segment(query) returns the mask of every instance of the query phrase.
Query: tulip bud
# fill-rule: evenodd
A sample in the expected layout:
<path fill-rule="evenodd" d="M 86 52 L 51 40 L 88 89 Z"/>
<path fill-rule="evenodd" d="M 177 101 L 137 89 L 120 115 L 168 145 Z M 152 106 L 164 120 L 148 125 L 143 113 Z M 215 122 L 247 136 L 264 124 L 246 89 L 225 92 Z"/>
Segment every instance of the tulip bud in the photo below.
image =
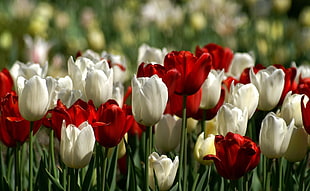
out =
<path fill-rule="evenodd" d="M 209 74 L 207 78 L 204 82 L 201 87 L 202 89 L 202 96 L 200 104 L 200 108 L 205 109 L 209 109 L 215 107 L 215 106 L 218 102 L 220 98 L 221 92 L 221 86 L 224 75 L 224 70 L 218 73 L 217 71 L 212 69 Z"/>
<path fill-rule="evenodd" d="M 229 68 L 229 74 L 235 77 L 239 78 L 239 77 L 245 68 L 253 67 L 255 63 L 255 61 L 253 57 L 250 54 L 246 53 L 235 53 L 232 60 L 230 65 Z"/>
<path fill-rule="evenodd" d="M 165 47 L 163 50 L 157 49 L 159 48 L 150 47 L 149 45 L 145 44 L 144 44 L 139 47 L 138 58 L 138 65 L 142 63 L 142 62 L 151 63 L 157 63 L 162 65 L 164 60 L 165 55 L 168 53 Z"/>
<path fill-rule="evenodd" d="M 263 120 L 261 126 L 261 128 L 259 138 L 259 144 L 261 148 L 261 151 L 266 157 L 271 158 L 279 158 L 283 156 L 287 149 L 289 144 L 294 126 L 294 121 L 293 119 L 289 126 L 286 125 L 286 123 L 283 118 L 278 117 L 275 113 L 271 112 L 266 115 L 266 116 Z"/>
<path fill-rule="evenodd" d="M 246 84 L 241 84 L 239 83 L 235 85 L 232 84 L 227 98 L 227 102 L 243 110 L 247 110 L 248 112 L 248 119 L 252 117 L 257 108 L 259 99 L 259 93 L 257 89 L 252 83 Z"/>
<path fill-rule="evenodd" d="M 281 117 L 288 123 L 294 119 L 296 127 L 302 127 L 303 125 L 301 109 L 301 99 L 303 95 L 299 94 L 292 94 L 292 92 L 289 92 L 286 96 L 282 105 L 281 110 Z M 306 104 L 307 103 L 309 99 L 308 96 L 305 95 L 304 104 Z"/>
<path fill-rule="evenodd" d="M 131 82 L 132 86 L 132 110 L 135 120 L 139 123 L 146 126 L 151 126 L 157 123 L 161 118 L 166 106 L 168 99 L 168 90 L 162 79 L 157 76 L 156 74 L 151 77 L 145 77 L 137 78 L 134 76 Z"/>
<path fill-rule="evenodd" d="M 180 140 L 181 132 L 181 125 L 178 125 L 177 120 L 181 121 L 181 119 L 176 119 L 172 116 L 169 114 L 167 114 L 162 116 L 161 120 L 156 124 L 155 129 L 155 136 L 154 134 L 155 144 L 156 148 L 161 152 L 167 153 L 174 150 L 179 144 Z"/>
<path fill-rule="evenodd" d="M 211 160 L 204 160 L 203 157 L 209 154 L 214 155 L 216 155 L 215 147 L 214 143 L 215 135 L 213 134 L 207 134 L 206 137 L 204 132 L 203 132 L 198 136 L 194 149 L 194 156 L 196 160 L 200 163 L 204 165 L 209 165 L 213 163 L 213 161 Z"/>
<path fill-rule="evenodd" d="M 253 68 L 251 68 L 250 73 L 250 78 L 251 82 L 255 85 L 259 93 L 259 98 L 258 109 L 265 111 L 267 111 L 271 110 L 278 104 L 282 94 L 282 92 L 284 88 L 285 78 L 285 74 L 282 69 L 278 69 L 273 66 L 269 66 L 268 68 L 258 71 L 258 73 L 254 74 Z"/>
<path fill-rule="evenodd" d="M 97 107 L 101 104 L 106 102 L 108 99 L 112 98 L 113 86 L 113 70 L 109 69 L 108 66 L 107 67 L 107 71 L 103 70 L 95 69 L 88 71 L 87 76 L 85 80 L 85 92 L 88 100 L 92 100 L 95 106 Z M 106 66 L 107 65 L 107 63 L 105 62 Z"/>
<path fill-rule="evenodd" d="M 17 85 L 19 94 L 19 107 L 21 115 L 27 120 L 31 121 L 35 121 L 40 119 L 45 115 L 48 110 L 50 105 L 51 99 L 49 92 L 53 92 L 55 84 L 52 81 L 44 79 L 38 76 L 33 76 L 33 77 L 28 80 L 27 80 L 23 77 L 19 77 L 17 81 Z"/>
<path fill-rule="evenodd" d="M 95 142 L 95 136 L 91 125 L 89 125 L 87 121 L 84 122 L 77 127 L 70 123 L 67 127 L 65 121 L 63 121 L 61 132 L 60 150 L 60 154 L 61 158 L 65 165 L 71 168 L 82 168 L 86 166 L 90 162 L 92 155 Z"/>
<path fill-rule="evenodd" d="M 248 113 L 246 109 L 242 110 L 228 103 L 224 103 L 221 107 L 218 112 L 216 117 L 218 134 L 226 136 L 225 135 L 229 132 L 236 133 L 241 135 L 244 136 L 246 132 L 247 128 L 248 117 Z"/>
<path fill-rule="evenodd" d="M 284 155 L 285 159 L 286 159 L 291 162 L 294 162 L 301 161 L 306 155 L 308 147 L 308 135 L 304 128 L 302 127 L 297 127 L 299 128 L 294 128 L 292 134 L 288 147 Z"/>
<path fill-rule="evenodd" d="M 179 160 L 177 155 L 172 163 L 172 160 L 165 155 L 163 155 L 159 156 L 156 152 L 154 152 L 148 157 L 149 163 L 149 182 L 150 186 L 154 191 L 155 189 L 155 179 L 154 174 L 155 174 L 159 190 L 164 191 L 169 190 L 173 183 L 178 169 L 179 164 Z"/>

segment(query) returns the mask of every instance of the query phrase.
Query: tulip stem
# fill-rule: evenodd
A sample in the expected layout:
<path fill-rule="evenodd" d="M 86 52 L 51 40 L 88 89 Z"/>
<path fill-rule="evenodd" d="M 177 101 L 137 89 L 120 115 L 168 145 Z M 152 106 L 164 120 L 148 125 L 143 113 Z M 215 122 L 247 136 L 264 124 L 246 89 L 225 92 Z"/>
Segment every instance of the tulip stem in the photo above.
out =
<path fill-rule="evenodd" d="M 50 159 L 52 171 L 54 176 L 57 174 L 56 171 L 55 163 L 55 159 L 54 144 L 54 132 L 55 131 L 51 130 L 50 135 L 50 140 L 49 145 L 50 143 L 49 147 L 50 145 L 50 155 L 51 153 Z"/>
<path fill-rule="evenodd" d="M 186 180 L 185 182 L 186 176 L 186 154 L 187 145 L 186 143 L 187 137 L 186 139 L 187 131 L 187 123 L 186 112 L 186 108 L 187 96 L 183 96 L 183 104 L 182 123 L 181 133 L 180 152 L 180 156 L 179 171 L 178 178 L 179 190 L 182 190 L 182 186 L 184 190 L 186 190 L 185 186 L 186 184 Z M 184 178 L 183 183 L 182 181 L 182 177 Z"/>
<path fill-rule="evenodd" d="M 109 148 L 107 148 L 103 147 L 104 151 L 103 156 L 104 157 L 103 160 L 102 170 L 101 168 L 102 172 L 101 172 L 102 174 L 102 190 L 105 191 L 106 178 L 107 164 L 108 152 Z"/>
<path fill-rule="evenodd" d="M 102 154 L 102 150 L 101 145 L 100 146 L 97 142 L 96 147 L 96 167 L 97 165 L 96 171 L 97 175 L 96 173 L 97 181 L 97 190 L 100 191 L 101 191 L 102 187 L 101 182 L 102 184 L 101 177 L 101 169 L 99 168 L 101 165 Z"/>
<path fill-rule="evenodd" d="M 151 128 L 153 127 L 149 126 L 151 127 L 146 127 L 145 145 L 145 191 L 148 191 L 149 189 L 149 182 L 148 178 L 149 174 L 148 161 L 148 156 L 150 155 L 151 147 L 152 134 L 152 130 Z"/>
<path fill-rule="evenodd" d="M 21 148 L 19 143 L 17 143 L 17 145 L 14 151 L 15 157 L 15 190 L 18 191 L 22 190 L 21 187 L 21 182 L 20 165 L 21 153 L 20 148 Z"/>
<path fill-rule="evenodd" d="M 29 191 L 32 191 L 33 189 L 33 122 L 31 122 L 30 125 L 29 142 Z"/>

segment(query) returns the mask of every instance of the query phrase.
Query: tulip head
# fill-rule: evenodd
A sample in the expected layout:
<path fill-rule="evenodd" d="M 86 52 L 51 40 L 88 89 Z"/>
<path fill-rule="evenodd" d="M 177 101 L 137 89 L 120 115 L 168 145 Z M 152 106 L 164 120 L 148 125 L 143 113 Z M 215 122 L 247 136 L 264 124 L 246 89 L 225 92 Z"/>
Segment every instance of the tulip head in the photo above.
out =
<path fill-rule="evenodd" d="M 259 96 L 258 109 L 265 111 L 269 111 L 276 107 L 279 102 L 284 88 L 285 78 L 285 74 L 282 69 L 278 69 L 273 66 L 269 66 L 268 68 L 260 70 L 255 74 L 253 70 L 253 68 L 251 68 L 250 73 L 250 78 L 251 82 L 255 85 L 259 93 Z"/>
<path fill-rule="evenodd" d="M 67 127 L 65 121 L 63 121 L 61 132 L 60 149 L 60 154 L 61 158 L 65 165 L 71 168 L 76 168 L 76 169 L 85 167 L 89 163 L 92 156 L 95 142 L 95 138 L 92 126 L 86 121 L 81 124 L 77 127 L 70 123 Z"/>
<path fill-rule="evenodd" d="M 256 110 L 258 105 L 259 97 L 259 93 L 257 89 L 252 83 L 247 84 L 243 84 L 239 83 L 235 85 L 231 84 L 230 89 L 230 91 L 228 95 L 227 102 L 243 110 L 247 110 L 248 112 L 248 118 L 251 118 Z"/>
<path fill-rule="evenodd" d="M 246 109 L 244 110 L 243 110 L 228 103 L 224 103 L 221 107 L 218 112 L 216 117 L 218 134 L 225 135 L 229 132 L 237 133 L 243 136 L 245 135 L 247 128 L 248 117 L 248 113 Z"/>
<path fill-rule="evenodd" d="M 288 123 L 292 121 L 293 118 L 295 122 L 295 124 L 297 127 L 301 127 L 303 126 L 301 106 L 301 100 L 303 95 L 299 94 L 292 94 L 292 92 L 289 92 L 286 96 L 283 103 L 281 107 L 281 117 Z M 305 95 L 303 102 L 305 103 L 309 100 L 308 96 Z"/>
<path fill-rule="evenodd" d="M 221 92 L 221 86 L 224 75 L 224 70 L 218 73 L 217 71 L 212 69 L 209 74 L 207 78 L 202 85 L 202 96 L 200 104 L 200 108 L 205 109 L 210 109 L 216 106 L 220 98 Z"/>
<path fill-rule="evenodd" d="M 233 76 L 239 78 L 239 77 L 245 68 L 253 67 L 255 65 L 255 61 L 253 57 L 250 54 L 246 53 L 235 53 L 232 60 L 230 65 L 229 68 L 228 72 Z"/>
<path fill-rule="evenodd" d="M 173 183 L 178 169 L 179 161 L 179 160 L 177 155 L 172 163 L 172 160 L 165 155 L 163 155 L 159 156 L 156 152 L 154 152 L 148 157 L 149 163 L 149 182 L 150 186 L 154 191 L 155 189 L 155 178 L 156 178 L 158 184 L 159 190 L 164 191 L 169 190 Z M 154 177 L 154 173 L 155 175 L 156 177 Z"/>
<path fill-rule="evenodd" d="M 204 160 L 203 157 L 209 154 L 214 155 L 216 155 L 215 147 L 214 145 L 215 135 L 213 134 L 208 134 L 206 137 L 204 132 L 203 132 L 198 136 L 194 149 L 194 156 L 196 160 L 200 163 L 204 165 L 209 165 L 213 163 L 213 161 L 211 160 Z"/>
<path fill-rule="evenodd" d="M 305 158 L 308 148 L 308 135 L 304 128 L 302 127 L 296 127 L 298 128 L 293 128 L 293 130 L 291 138 L 287 149 L 284 155 L 284 158 L 291 162 L 295 162 L 300 161 Z"/>
<path fill-rule="evenodd" d="M 261 128 L 259 138 L 259 144 L 261 148 L 262 154 L 269 158 L 279 158 L 283 156 L 287 149 L 289 144 L 294 126 L 294 121 L 293 119 L 289 126 L 287 126 L 285 121 L 283 118 L 279 117 L 274 113 L 270 111 L 263 120 L 261 126 Z"/>
<path fill-rule="evenodd" d="M 168 99 L 168 90 L 164 82 L 156 74 L 151 77 L 145 77 L 137 78 L 134 76 L 131 82 L 132 86 L 132 110 L 135 120 L 139 123 L 146 126 L 151 126 L 157 123 L 161 118 L 166 106 Z"/>
<path fill-rule="evenodd" d="M 169 114 L 164 114 L 161 119 L 155 126 L 155 136 L 154 134 L 155 144 L 156 148 L 161 152 L 167 153 L 174 150 L 179 144 L 180 140 L 181 131 L 181 127 L 180 123 L 177 123 L 177 121 L 181 121 L 181 119 L 177 119 L 171 115 Z"/>
<path fill-rule="evenodd" d="M 256 167 L 259 163 L 260 159 L 260 154 L 261 152 L 259 146 L 249 138 L 245 136 L 243 136 L 229 132 L 225 137 L 221 135 L 216 135 L 214 143 L 215 145 L 216 155 L 212 155 L 210 154 L 205 156 L 203 160 L 213 160 L 215 164 L 218 173 L 222 176 L 227 179 L 235 180 L 241 177 L 246 173 L 250 171 Z"/>
<path fill-rule="evenodd" d="M 50 102 L 49 89 L 48 85 L 47 80 L 42 78 L 38 76 L 34 76 L 28 80 L 22 77 L 19 77 L 17 81 L 19 96 L 19 106 L 20 112 L 23 118 L 30 121 L 35 121 L 40 119 L 45 115 L 49 108 Z"/>

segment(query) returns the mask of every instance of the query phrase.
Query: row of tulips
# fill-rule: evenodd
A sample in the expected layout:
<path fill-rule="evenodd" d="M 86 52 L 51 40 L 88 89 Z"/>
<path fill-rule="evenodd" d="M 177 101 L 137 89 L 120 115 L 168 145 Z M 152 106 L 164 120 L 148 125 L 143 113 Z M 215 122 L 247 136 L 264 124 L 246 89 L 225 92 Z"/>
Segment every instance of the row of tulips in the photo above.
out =
<path fill-rule="evenodd" d="M 267 67 L 255 63 L 254 57 L 247 53 L 235 53 L 231 50 L 212 43 L 201 48 L 197 46 L 194 54 L 189 51 L 173 51 L 169 52 L 144 45 L 139 50 L 137 71 L 131 78 L 131 85 L 125 88 L 128 71 L 127 66 L 120 56 L 103 52 L 101 55 L 90 50 L 77 54 L 76 58 L 70 57 L 68 61 L 68 76 L 55 78 L 48 75 L 48 63 L 22 63 L 17 61 L 10 69 L 3 69 L 0 75 L 0 140 L 7 147 L 2 147 L 1 189 L 28 190 L 40 189 L 59 190 L 123 190 L 169 190 L 249 189 L 255 186 L 259 190 L 290 188 L 306 189 L 310 179 L 310 175 L 307 171 L 308 147 L 308 135 L 310 131 L 310 104 L 309 100 L 310 92 L 310 68 L 305 66 L 285 68 L 281 65 L 271 65 Z M 48 148 L 39 147 L 49 153 L 40 152 L 33 146 L 40 141 L 35 134 L 43 129 L 50 131 Z M 25 141 L 28 148 L 28 157 L 22 157 Z M 29 163 L 27 174 L 22 165 L 27 158 Z M 284 181 L 295 182 L 290 185 L 283 185 Z M 14 178 L 8 176 L 14 168 Z M 34 151 L 41 153 L 37 162 L 37 155 Z M 289 179 L 290 172 L 295 175 Z M 15 164 L 9 162 L 11 157 Z M 29 182 L 25 183 L 26 176 Z"/>

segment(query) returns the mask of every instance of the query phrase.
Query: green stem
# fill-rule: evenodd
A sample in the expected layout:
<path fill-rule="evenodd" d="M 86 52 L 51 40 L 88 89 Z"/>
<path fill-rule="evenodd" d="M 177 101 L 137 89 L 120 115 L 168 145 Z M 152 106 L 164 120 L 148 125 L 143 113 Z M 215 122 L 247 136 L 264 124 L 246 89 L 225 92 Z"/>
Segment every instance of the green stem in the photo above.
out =
<path fill-rule="evenodd" d="M 183 186 L 184 191 L 185 189 L 185 182 L 186 176 L 185 178 L 186 172 L 186 168 L 185 170 L 186 164 L 185 165 L 186 157 L 186 152 L 185 152 L 187 148 L 186 140 L 187 132 L 187 123 L 186 112 L 186 108 L 187 96 L 183 96 L 183 104 L 182 123 L 181 133 L 180 152 L 180 160 L 179 167 L 178 178 L 179 190 L 181 191 Z M 182 181 L 182 176 L 185 179 L 183 180 Z"/>
<path fill-rule="evenodd" d="M 149 189 L 149 179 L 148 181 L 149 176 L 148 159 L 148 158 L 150 154 L 151 149 L 152 149 L 151 147 L 152 131 L 151 127 L 146 127 L 145 145 L 145 189 L 143 190 L 148 191 Z"/>
<path fill-rule="evenodd" d="M 50 153 L 50 159 L 52 171 L 53 175 L 56 176 L 56 172 L 57 172 L 55 163 L 55 159 L 54 144 L 54 132 L 55 131 L 51 130 L 50 135 L 50 140 L 49 144 L 50 148 L 49 147 Z"/>
<path fill-rule="evenodd" d="M 279 165 L 277 165 L 277 167 L 279 171 L 279 183 L 278 190 L 281 191 L 282 191 L 282 187 L 283 189 L 282 184 L 283 173 L 282 162 L 282 158 L 277 159 L 279 160 Z"/>
<path fill-rule="evenodd" d="M 34 171 L 33 166 L 33 152 L 34 154 L 33 149 L 33 123 L 32 121 L 30 125 L 29 142 L 29 191 L 33 191 L 33 169 Z"/>
<path fill-rule="evenodd" d="M 103 163 L 101 171 L 102 175 L 102 190 L 105 191 L 106 177 L 107 166 L 108 152 L 109 148 L 107 148 L 103 147 L 104 151 L 103 159 Z"/>
<path fill-rule="evenodd" d="M 63 180 L 63 185 L 64 191 L 68 190 L 67 189 L 67 169 L 66 165 L 63 169 L 63 178 L 62 176 Z"/>
<path fill-rule="evenodd" d="M 17 143 L 17 145 L 14 151 L 15 159 L 15 190 L 19 191 L 22 190 L 21 187 L 21 179 L 20 168 L 21 154 L 21 150 L 20 150 L 21 148 L 19 143 Z"/>
<path fill-rule="evenodd" d="M 96 170 L 97 186 L 97 190 L 99 191 L 103 191 L 101 190 L 102 188 L 101 182 L 102 184 L 101 177 L 101 169 L 100 167 L 102 163 L 101 162 L 102 158 L 103 159 L 102 153 L 102 149 L 101 144 L 100 146 L 97 142 L 96 147 L 96 168 L 97 166 Z"/>

